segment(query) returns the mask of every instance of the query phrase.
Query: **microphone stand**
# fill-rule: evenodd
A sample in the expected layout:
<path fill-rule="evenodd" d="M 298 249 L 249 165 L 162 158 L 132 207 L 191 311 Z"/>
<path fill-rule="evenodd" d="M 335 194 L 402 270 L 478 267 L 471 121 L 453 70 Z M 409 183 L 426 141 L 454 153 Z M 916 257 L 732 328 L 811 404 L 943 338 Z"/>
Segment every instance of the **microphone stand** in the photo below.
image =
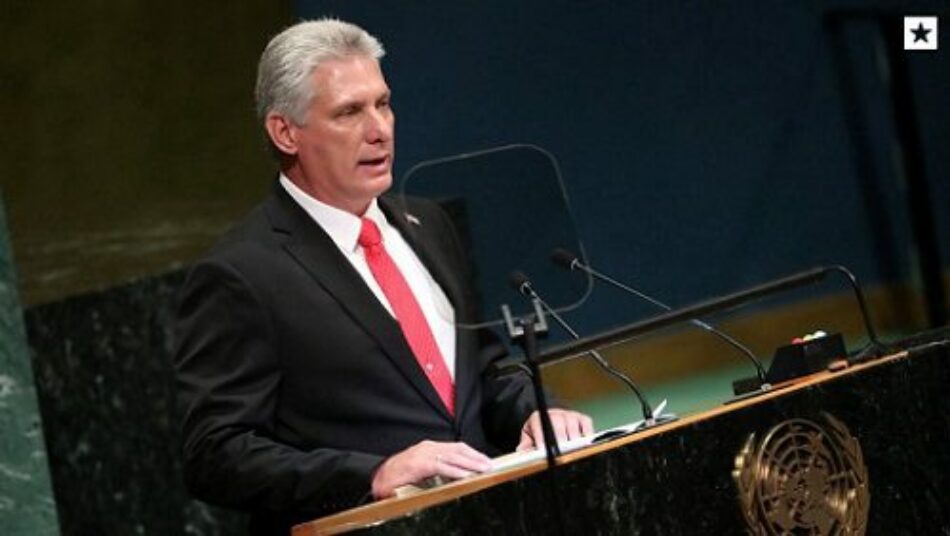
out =
<path fill-rule="evenodd" d="M 587 354 L 593 357 L 596 363 L 601 369 L 622 382 L 632 391 L 640 403 L 643 417 L 643 427 L 638 430 L 649 428 L 661 422 L 667 422 L 673 419 L 664 419 L 654 415 L 653 410 L 647 399 L 638 387 L 629 377 L 617 370 L 596 350 L 590 350 Z M 580 340 L 580 336 L 555 309 L 548 304 L 537 292 L 526 275 L 521 272 L 513 272 L 512 277 L 512 285 L 518 292 L 532 300 L 533 304 L 540 307 L 575 340 Z"/>
<path fill-rule="evenodd" d="M 863 362 L 881 356 L 887 351 L 888 347 L 879 340 L 869 314 L 864 295 L 855 275 L 848 269 L 841 265 L 833 265 L 827 268 L 829 272 L 833 271 L 842 274 L 847 280 L 858 303 L 864 325 L 869 341 L 866 346 L 848 358 L 849 364 L 854 364 Z"/>
<path fill-rule="evenodd" d="M 554 251 L 551 259 L 555 264 L 571 271 L 578 269 L 599 280 L 607 283 L 654 305 L 668 312 L 672 310 L 668 305 L 647 295 L 632 287 L 603 273 L 584 263 L 574 254 L 564 249 L 559 248 Z M 719 338 L 742 353 L 755 368 L 760 391 L 768 391 L 771 387 L 766 377 L 766 372 L 761 363 L 751 350 L 731 336 L 698 318 L 692 318 L 689 322 Z"/>
<path fill-rule="evenodd" d="M 501 305 L 502 312 L 509 335 L 512 341 L 519 343 L 524 352 L 524 361 L 519 368 L 526 371 L 531 379 L 544 442 L 547 465 L 547 470 L 542 476 L 545 482 L 545 488 L 548 492 L 558 520 L 558 534 L 564 536 L 564 523 L 559 490 L 555 477 L 556 460 L 560 455 L 560 451 L 550 418 L 539 365 L 537 334 L 548 332 L 543 310 L 537 300 L 533 300 L 534 313 L 513 319 L 508 305 Z"/>
<path fill-rule="evenodd" d="M 861 307 L 873 351 L 872 356 L 887 347 L 880 342 L 871 324 L 860 288 L 845 267 L 838 266 L 818 267 L 714 299 L 704 301 L 625 326 L 608 330 L 598 335 L 548 349 L 541 359 L 541 364 L 572 358 L 598 348 L 635 337 L 635 336 L 678 323 L 729 309 L 760 298 L 821 281 L 831 272 L 843 273 L 847 275 Z M 494 365 L 499 374 L 506 373 L 509 363 L 502 362 Z M 869 359 L 868 355 L 860 355 L 851 359 L 858 360 Z M 751 394 L 760 394 L 764 391 L 757 391 Z"/>
<path fill-rule="evenodd" d="M 537 300 L 532 300 L 535 312 L 514 320 L 507 305 L 502 305 L 502 311 L 511 341 L 519 344 L 524 352 L 524 364 L 528 375 L 531 379 L 540 421 L 545 449 L 548 469 L 553 469 L 556 465 L 556 459 L 561 455 L 548 410 L 547 398 L 543 388 L 538 355 L 537 334 L 547 332 L 547 326 L 543 311 Z"/>

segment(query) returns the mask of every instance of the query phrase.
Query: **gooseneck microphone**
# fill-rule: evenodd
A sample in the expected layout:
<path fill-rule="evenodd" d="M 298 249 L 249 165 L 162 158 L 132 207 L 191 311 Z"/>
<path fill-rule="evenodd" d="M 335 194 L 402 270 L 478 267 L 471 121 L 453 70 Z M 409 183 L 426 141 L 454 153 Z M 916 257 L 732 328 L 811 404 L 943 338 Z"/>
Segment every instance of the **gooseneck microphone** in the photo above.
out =
<path fill-rule="evenodd" d="M 577 255 L 563 248 L 557 248 L 552 251 L 551 258 L 553 263 L 570 271 L 580 270 L 587 273 L 596 279 L 634 295 L 666 311 L 672 310 L 669 306 L 639 291 L 596 270 L 580 261 Z M 766 389 L 770 387 L 766 379 L 766 373 L 761 363 L 749 349 L 729 335 L 699 319 L 690 319 L 691 323 L 718 337 L 745 355 L 754 366 L 762 389 Z"/>
<path fill-rule="evenodd" d="M 538 303 L 548 315 L 556 321 L 570 336 L 576 340 L 580 339 L 579 334 L 536 292 L 530 280 L 523 272 L 515 271 L 510 274 L 509 281 L 510 286 L 524 296 Z M 644 421 L 651 424 L 655 421 L 652 408 L 643 394 L 634 382 L 627 376 L 616 369 L 596 350 L 591 350 L 586 353 L 592 356 L 601 369 L 623 382 L 634 394 L 640 403 Z"/>

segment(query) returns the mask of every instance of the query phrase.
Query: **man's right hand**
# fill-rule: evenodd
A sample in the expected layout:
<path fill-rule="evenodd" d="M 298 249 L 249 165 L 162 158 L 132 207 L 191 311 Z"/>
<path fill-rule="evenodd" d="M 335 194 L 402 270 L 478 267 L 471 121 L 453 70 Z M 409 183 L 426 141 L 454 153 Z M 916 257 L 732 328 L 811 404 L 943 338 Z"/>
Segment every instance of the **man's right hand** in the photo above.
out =
<path fill-rule="evenodd" d="M 487 456 L 465 444 L 460 442 L 454 443 L 427 441 L 421 442 L 386 459 L 377 469 L 372 482 L 372 494 L 377 499 L 394 496 L 395 489 L 405 485 L 417 483 L 429 477 L 439 476 L 454 480 L 487 471 L 491 468 L 491 460 Z"/>

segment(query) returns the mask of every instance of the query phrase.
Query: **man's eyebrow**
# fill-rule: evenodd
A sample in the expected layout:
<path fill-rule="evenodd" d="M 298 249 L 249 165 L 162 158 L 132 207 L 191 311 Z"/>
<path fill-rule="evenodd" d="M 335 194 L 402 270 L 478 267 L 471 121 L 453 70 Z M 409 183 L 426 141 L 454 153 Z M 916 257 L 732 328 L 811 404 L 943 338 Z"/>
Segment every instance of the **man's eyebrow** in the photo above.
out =
<path fill-rule="evenodd" d="M 362 109 L 371 103 L 373 105 L 382 100 L 390 100 L 392 93 L 390 89 L 388 89 L 369 102 L 364 102 L 362 98 L 358 97 L 348 97 L 335 104 L 331 105 L 330 109 L 332 113 L 338 113 L 350 109 Z"/>
<path fill-rule="evenodd" d="M 365 104 L 362 100 L 358 99 L 346 99 L 332 106 L 331 108 L 334 112 L 354 108 L 361 108 L 365 106 Z"/>

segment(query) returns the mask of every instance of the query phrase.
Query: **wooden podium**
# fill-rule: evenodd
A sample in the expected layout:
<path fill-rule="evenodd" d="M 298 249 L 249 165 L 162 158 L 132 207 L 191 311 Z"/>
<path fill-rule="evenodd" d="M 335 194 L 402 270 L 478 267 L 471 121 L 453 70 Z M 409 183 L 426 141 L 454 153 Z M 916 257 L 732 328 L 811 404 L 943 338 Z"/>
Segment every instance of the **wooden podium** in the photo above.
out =
<path fill-rule="evenodd" d="M 567 534 L 950 534 L 950 330 L 943 329 L 905 342 L 889 356 L 834 371 L 823 371 L 777 387 L 767 394 L 729 404 L 639 433 L 560 456 L 556 469 L 548 470 L 543 460 L 502 472 L 459 481 L 408 497 L 381 501 L 296 526 L 294 536 L 355 532 L 375 535 L 440 534 Z"/>

